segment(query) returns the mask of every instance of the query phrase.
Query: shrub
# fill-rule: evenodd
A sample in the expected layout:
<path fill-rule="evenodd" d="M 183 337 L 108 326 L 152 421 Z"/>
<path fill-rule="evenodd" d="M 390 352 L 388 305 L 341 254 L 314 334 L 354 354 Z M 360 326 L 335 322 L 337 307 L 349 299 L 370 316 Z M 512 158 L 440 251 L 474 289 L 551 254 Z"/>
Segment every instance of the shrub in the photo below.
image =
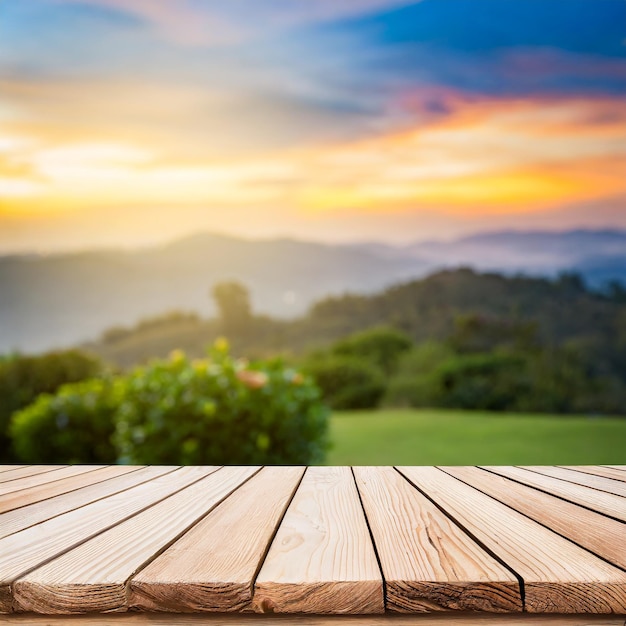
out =
<path fill-rule="evenodd" d="M 38 356 L 13 355 L 0 361 L 0 462 L 15 460 L 11 454 L 8 428 L 13 413 L 31 404 L 40 394 L 56 392 L 63 384 L 81 381 L 97 376 L 103 371 L 103 364 L 97 357 L 75 350 L 48 353 Z"/>
<path fill-rule="evenodd" d="M 320 355 L 310 360 L 306 366 L 306 370 L 315 380 L 322 392 L 325 401 L 334 409 L 353 409 L 374 408 L 378 405 L 385 390 L 385 382 L 382 372 L 375 366 L 351 356 L 332 355 Z"/>
<path fill-rule="evenodd" d="M 145 464 L 307 464 L 321 461 L 325 453 L 328 411 L 320 400 L 319 392 L 310 380 L 276 361 L 249 364 L 230 358 L 226 345 L 217 343 L 209 359 L 190 361 L 181 353 L 175 353 L 169 361 L 154 362 L 131 373 L 128 378 L 125 395 L 117 413 L 117 428 L 115 439 L 121 462 Z"/>
<path fill-rule="evenodd" d="M 332 350 L 335 354 L 354 357 L 368 362 L 378 367 L 387 375 L 391 374 L 395 369 L 399 358 L 412 347 L 413 343 L 408 335 L 391 327 L 379 326 L 362 332 L 356 333 L 334 344 Z"/>
<path fill-rule="evenodd" d="M 441 406 L 468 409 L 476 409 L 502 411 L 518 409 L 520 399 L 532 392 L 532 384 L 529 376 L 527 359 L 523 355 L 503 353 L 457 355 L 441 365 L 435 372 L 442 398 Z"/>
<path fill-rule="evenodd" d="M 451 349 L 442 343 L 431 341 L 427 341 L 417 346 L 400 358 L 396 373 L 389 381 L 384 400 L 385 406 L 406 407 L 430 407 L 437 406 L 442 403 L 441 392 L 437 371 L 440 366 L 453 356 Z"/>
<path fill-rule="evenodd" d="M 19 460 L 29 463 L 114 463 L 117 455 L 111 440 L 114 432 L 114 415 L 124 393 L 124 379 L 92 380 L 64 385 L 55 395 L 43 394 L 31 405 L 15 414 L 10 430 Z"/>

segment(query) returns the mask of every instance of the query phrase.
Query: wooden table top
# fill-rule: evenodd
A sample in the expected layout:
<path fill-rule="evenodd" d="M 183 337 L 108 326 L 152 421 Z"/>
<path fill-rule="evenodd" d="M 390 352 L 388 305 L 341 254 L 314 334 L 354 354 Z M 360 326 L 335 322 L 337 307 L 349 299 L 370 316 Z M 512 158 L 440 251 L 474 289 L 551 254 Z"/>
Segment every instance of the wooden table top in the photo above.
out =
<path fill-rule="evenodd" d="M 546 467 L 244 467 L 0 466 L 0 613 L 60 614 L 136 610 L 150 612 L 233 612 L 331 614 L 421 613 L 436 611 L 554 614 L 626 614 L 626 466 Z"/>

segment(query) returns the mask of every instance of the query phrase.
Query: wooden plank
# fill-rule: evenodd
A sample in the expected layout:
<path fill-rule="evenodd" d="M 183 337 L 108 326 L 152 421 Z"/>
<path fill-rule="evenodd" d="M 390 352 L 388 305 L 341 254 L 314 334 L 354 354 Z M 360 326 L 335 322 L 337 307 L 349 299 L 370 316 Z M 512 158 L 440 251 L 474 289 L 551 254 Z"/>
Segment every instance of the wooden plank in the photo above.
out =
<path fill-rule="evenodd" d="M 124 609 L 127 605 L 127 582 L 131 576 L 180 536 L 241 484 L 260 469 L 256 467 L 230 467 L 218 469 L 204 478 L 60 556 L 16 581 L 13 586 L 14 610 L 51 614 L 67 613 L 104 612 Z"/>
<path fill-rule="evenodd" d="M 106 466 L 68 466 L 31 476 L 25 477 L 0 484 L 0 497 L 25 489 L 35 486 L 51 483 L 68 477 L 91 472 L 97 469 Z"/>
<path fill-rule="evenodd" d="M 400 471 L 447 512 L 456 521 L 523 578 L 526 610 L 530 612 L 579 613 L 612 613 L 626 612 L 626 573 L 610 565 L 583 549 L 507 506 L 434 467 L 401 467 Z"/>
<path fill-rule="evenodd" d="M 379 557 L 386 585 L 386 610 L 408 612 L 429 612 L 435 610 L 477 610 L 507 612 L 522 610 L 522 600 L 518 580 L 515 576 L 481 548 L 392 467 L 354 467 L 354 474 Z"/>
<path fill-rule="evenodd" d="M 148 468 L 139 469 L 130 466 L 118 467 L 112 466 L 101 471 L 106 473 L 102 477 L 104 481 L 93 484 L 89 484 L 85 487 L 44 500 L 9 511 L 0 515 L 0 538 L 6 536 L 70 511 L 152 479 L 157 475 L 164 474 L 171 470 L 167 468 L 162 468 L 156 472 Z M 20 504 L 20 496 L 24 494 L 28 495 L 31 490 L 12 493 L 8 505 Z M 73 480 L 90 478 L 91 474 L 77 476 Z M 57 485 L 55 483 L 42 486 L 43 489 Z M 107 475 L 114 476 L 105 481 Z M 5 504 L 0 500 L 0 505 Z"/>
<path fill-rule="evenodd" d="M 626 521 L 626 502 L 624 498 L 572 483 L 521 468 L 515 467 L 485 466 L 485 469 L 512 479 L 554 495 L 622 521 Z"/>
<path fill-rule="evenodd" d="M 475 613 L 446 613 L 410 615 L 393 614 L 360 616 L 344 615 L 340 616 L 225 614 L 221 615 L 207 614 L 119 613 L 61 616 L 47 616 L 32 614 L 16 614 L 9 616 L 0 616 L 0 625 L 71 626 L 213 626 L 484 626 L 488 625 L 499 626 L 625 626 L 625 616 L 613 615 L 548 615 Z"/>
<path fill-rule="evenodd" d="M 626 472 L 618 469 L 601 466 L 559 466 L 564 468 L 595 475 L 597 476 L 601 476 L 615 480 L 626 482 Z"/>
<path fill-rule="evenodd" d="M 615 469 L 617 470 L 626 472 L 626 465 L 604 465 L 601 467 L 606 467 Z"/>
<path fill-rule="evenodd" d="M 586 486 L 590 488 L 620 496 L 626 497 L 626 484 L 610 479 L 560 467 L 534 466 L 525 466 L 524 468 L 534 472 L 576 484 Z"/>
<path fill-rule="evenodd" d="M 9 464 L 5 465 L 0 465 L 0 473 L 5 473 L 5 472 L 23 468 L 28 466 L 24 465 L 12 464 Z"/>
<path fill-rule="evenodd" d="M 254 579 L 278 524 L 304 472 L 303 467 L 267 467 L 252 478 L 133 578 L 130 585 L 130 606 L 146 610 L 184 611 L 243 611 L 251 608 Z"/>
<path fill-rule="evenodd" d="M 352 473 L 348 467 L 309 467 L 277 532 L 256 581 L 254 603 L 256 609 L 264 612 L 341 613 L 380 613 L 384 611 L 383 585 L 382 579 Z"/>
<path fill-rule="evenodd" d="M 473 467 L 441 467 L 443 471 L 463 481 L 544 525 L 619 567 L 626 569 L 626 525 L 622 523 L 569 502 L 515 482 L 498 475 Z"/>
<path fill-rule="evenodd" d="M 97 468 L 93 471 L 75 475 L 49 483 L 32 487 L 14 492 L 0 497 L 0 514 L 20 507 L 25 506 L 69 492 L 82 487 L 104 481 L 112 477 L 137 470 L 139 466 L 106 466 L 108 467 Z"/>
<path fill-rule="evenodd" d="M 29 465 L 20 467 L 4 472 L 0 478 L 0 483 L 16 480 L 22 478 L 46 473 L 66 467 L 66 465 Z"/>
<path fill-rule="evenodd" d="M 38 566 L 76 546 L 112 526 L 121 522 L 210 473 L 213 468 L 189 467 L 176 469 L 154 467 L 155 479 L 75 510 L 53 518 L 47 521 L 0 539 L 0 612 L 10 612 L 12 603 L 10 589 L 14 581 Z M 163 475 L 164 470 L 169 472 Z"/>

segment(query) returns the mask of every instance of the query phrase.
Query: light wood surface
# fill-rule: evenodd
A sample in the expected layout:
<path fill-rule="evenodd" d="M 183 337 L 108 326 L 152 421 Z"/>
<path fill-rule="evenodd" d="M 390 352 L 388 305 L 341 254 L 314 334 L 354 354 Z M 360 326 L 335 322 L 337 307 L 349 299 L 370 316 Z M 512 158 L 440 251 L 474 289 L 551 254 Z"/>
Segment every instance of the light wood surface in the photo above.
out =
<path fill-rule="evenodd" d="M 8 612 L 12 609 L 11 586 L 16 579 L 23 576 L 36 567 L 89 539 L 99 533 L 163 499 L 206 475 L 206 468 L 191 467 L 177 469 L 171 468 L 163 475 L 163 468 L 151 468 L 157 476 L 150 482 L 141 484 L 126 491 L 92 503 L 86 506 L 55 517 L 39 524 L 0 539 L 0 612 Z"/>
<path fill-rule="evenodd" d="M 309 467 L 284 517 L 257 578 L 254 601 L 256 609 L 263 612 L 342 613 L 380 613 L 384 611 L 383 585 L 381 575 L 351 470 L 346 467 Z"/>
<path fill-rule="evenodd" d="M 67 477 L 90 472 L 97 468 L 89 466 L 66 466 L 29 476 L 11 479 L 0 483 L 0 496 L 1 496 L 31 487 L 37 485 L 54 482 Z"/>
<path fill-rule="evenodd" d="M 25 466 L 19 466 L 8 469 L 0 475 L 0 483 L 18 479 L 21 478 L 45 473 L 66 467 L 65 465 L 41 465 L 37 466 L 33 465 L 27 465 Z"/>
<path fill-rule="evenodd" d="M 371 615 L 314 616 L 310 615 L 199 614 L 119 613 L 62 616 L 47 616 L 32 614 L 17 614 L 10 616 L 0 616 L 0 626 L 18 625 L 51 626 L 254 626 L 626 626 L 626 616 L 612 615 L 538 615 L 525 613 L 503 614 L 467 612 L 450 613 L 450 612 L 434 614 L 404 615 L 397 614 Z"/>
<path fill-rule="evenodd" d="M 330 467 L 194 467 L 0 466 L 0 485 L 12 489 L 0 497 L 0 612 L 10 613 L 0 623 L 77 624 L 284 624 L 430 624 L 525 623 L 548 624 L 615 624 L 616 615 L 626 614 L 626 497 L 618 495 L 626 475 L 624 467 Z"/>
<path fill-rule="evenodd" d="M 512 573 L 483 550 L 393 468 L 355 467 L 354 472 L 366 514 L 378 552 L 386 585 L 387 609 L 406 612 L 421 612 L 445 609 L 496 611 L 522 611 L 522 605 L 518 580 Z"/>
<path fill-rule="evenodd" d="M 626 499 L 618 496 L 548 476 L 522 468 L 508 467 L 486 467 L 486 469 L 533 487 L 609 516 L 613 517 L 622 521 L 626 521 Z"/>
<path fill-rule="evenodd" d="M 303 467 L 267 467 L 253 477 L 235 493 L 134 577 L 131 585 L 130 606 L 146 610 L 239 611 L 250 609 L 252 601 L 252 590 L 255 576 L 262 563 L 267 548 L 304 472 Z"/>
<path fill-rule="evenodd" d="M 207 476 L 53 560 L 16 581 L 13 588 L 14 603 L 17 610 L 33 611 L 41 613 L 81 613 L 89 611 L 102 612 L 123 609 L 126 604 L 126 582 L 135 572 L 179 537 L 217 504 L 257 471 L 259 467 L 230 467 L 225 469 L 205 468 Z"/>
<path fill-rule="evenodd" d="M 111 467 L 72 477 L 52 483 L 14 492 L 0 499 L 0 513 L 4 513 L 0 519 L 0 538 L 41 522 L 89 503 L 153 478 L 153 472 L 130 467 Z"/>
<path fill-rule="evenodd" d="M 25 465 L 12 464 L 14 465 L 0 465 L 0 474 L 2 474 L 8 471 L 12 471 L 16 469 L 20 469 L 24 467 L 29 467 Z"/>
<path fill-rule="evenodd" d="M 626 528 L 625 524 L 569 502 L 475 467 L 441 467 L 443 471 L 465 482 L 518 511 L 614 564 L 626 570 Z"/>
<path fill-rule="evenodd" d="M 48 483 L 52 484 L 63 479 L 83 474 L 90 474 L 94 471 L 105 466 L 67 466 L 44 473 L 5 482 L 0 484 L 0 496 L 6 495 L 24 490 L 34 486 L 39 486 Z"/>
<path fill-rule="evenodd" d="M 596 466 L 559 466 L 565 468 L 603 477 L 626 482 L 626 473 L 622 470 L 610 467 Z"/>
<path fill-rule="evenodd" d="M 523 578 L 526 607 L 529 612 L 586 613 L 626 612 L 626 573 L 610 565 L 583 549 L 483 493 L 434 467 L 403 467 L 399 470 L 414 484 L 443 508 L 459 524 Z"/>
<path fill-rule="evenodd" d="M 616 495 L 626 497 L 626 483 L 609 478 L 592 475 L 587 473 L 559 467 L 529 466 L 524 468 L 548 476 L 595 489 Z"/>

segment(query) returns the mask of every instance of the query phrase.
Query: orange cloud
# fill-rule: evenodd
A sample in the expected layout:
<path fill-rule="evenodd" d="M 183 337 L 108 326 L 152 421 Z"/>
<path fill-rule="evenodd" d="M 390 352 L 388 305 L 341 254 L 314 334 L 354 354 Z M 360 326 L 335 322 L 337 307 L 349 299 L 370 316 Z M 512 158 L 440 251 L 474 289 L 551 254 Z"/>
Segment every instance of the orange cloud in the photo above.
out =
<path fill-rule="evenodd" d="M 230 207 L 257 207 L 256 220 L 263 220 L 263 207 L 291 207 L 292 214 L 354 210 L 381 213 L 391 210 L 429 210 L 458 215 L 487 215 L 541 211 L 565 203 L 605 198 L 626 193 L 626 127 L 621 104 L 615 100 L 492 100 L 471 102 L 460 97 L 447 101 L 447 114 L 410 128 L 356 141 L 277 151 L 257 157 L 207 158 L 192 137 L 188 137 L 190 158 L 183 160 L 184 140 L 170 153 L 167 145 L 147 141 L 140 131 L 135 137 L 129 129 L 118 137 L 62 141 L 60 136 L 48 136 L 22 121 L 19 131 L 0 144 L 0 214 L 78 210 L 85 211 L 110 206 L 204 206 L 208 212 Z"/>

